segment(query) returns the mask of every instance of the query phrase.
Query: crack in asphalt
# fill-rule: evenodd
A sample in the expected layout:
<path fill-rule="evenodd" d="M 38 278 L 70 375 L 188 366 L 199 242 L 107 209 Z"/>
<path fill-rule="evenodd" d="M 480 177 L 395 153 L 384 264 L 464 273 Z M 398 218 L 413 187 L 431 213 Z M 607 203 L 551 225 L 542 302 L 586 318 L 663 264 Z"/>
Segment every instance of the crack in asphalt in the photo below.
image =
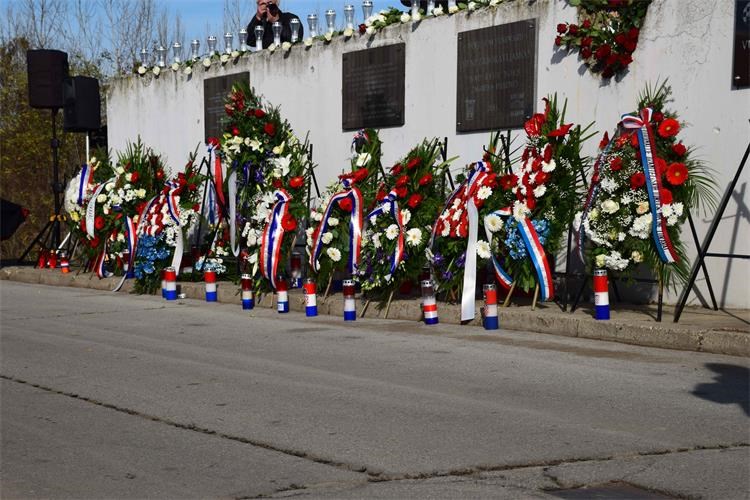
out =
<path fill-rule="evenodd" d="M 189 423 L 183 423 L 109 403 L 75 393 L 54 388 L 32 382 L 9 375 L 0 374 L 0 379 L 36 388 L 51 393 L 71 398 L 129 415 L 164 424 L 176 428 L 195 432 L 245 444 L 299 458 L 320 464 L 352 472 L 365 474 L 368 482 L 372 483 L 470 476 L 485 472 L 497 472 L 519 470 L 531 468 L 546 468 L 563 465 L 589 462 L 593 463 L 632 458 L 660 456 L 710 450 L 723 450 L 737 448 L 750 447 L 750 442 L 742 442 L 712 445 L 700 445 L 629 453 L 599 457 L 569 457 L 531 462 L 511 464 L 470 466 L 440 471 L 413 473 L 387 473 L 368 470 L 367 466 L 354 464 L 312 454 L 308 452 L 282 447 L 254 439 L 230 434 Z M 301 485 L 291 483 L 272 492 L 249 497 L 245 496 L 237 497 L 236 500 L 245 500 L 251 498 L 265 498 L 279 493 L 308 489 L 309 485 Z M 546 476 L 556 482 L 556 477 Z"/>

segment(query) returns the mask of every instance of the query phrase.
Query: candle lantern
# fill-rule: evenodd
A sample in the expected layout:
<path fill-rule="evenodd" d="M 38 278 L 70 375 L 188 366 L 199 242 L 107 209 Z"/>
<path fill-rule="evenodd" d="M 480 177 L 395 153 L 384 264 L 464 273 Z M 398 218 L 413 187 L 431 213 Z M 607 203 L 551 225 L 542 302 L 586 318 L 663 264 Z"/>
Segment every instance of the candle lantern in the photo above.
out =
<path fill-rule="evenodd" d="M 168 267 L 164 270 L 165 290 L 165 300 L 177 300 L 176 274 L 176 270 L 172 267 Z"/>
<path fill-rule="evenodd" d="M 282 27 L 280 21 L 275 21 L 277 22 L 273 22 L 272 27 L 273 35 L 274 39 L 274 43 L 277 47 L 281 45 L 281 35 Z"/>
<path fill-rule="evenodd" d="M 318 19 L 316 14 L 309 14 L 307 18 L 309 31 L 310 31 L 310 38 L 314 38 L 318 35 L 317 31 L 318 27 Z"/>
<path fill-rule="evenodd" d="M 427 10 L 426 14 L 428 15 L 432 15 L 433 13 L 433 9 L 435 8 L 435 4 L 434 0 L 428 0 L 427 6 Z"/>
<path fill-rule="evenodd" d="M 499 327 L 497 300 L 497 289 L 495 284 L 485 284 L 483 287 L 484 298 L 483 323 L 485 330 L 497 330 Z"/>
<path fill-rule="evenodd" d="M 142 48 L 140 52 L 140 60 L 141 64 L 145 66 L 149 64 L 149 52 L 146 48 Z"/>
<path fill-rule="evenodd" d="M 166 57 L 167 49 L 163 46 L 161 45 L 160 44 L 156 50 L 157 54 L 157 65 L 161 68 L 167 67 L 166 66 Z"/>
<path fill-rule="evenodd" d="M 247 39 L 247 31 L 244 27 L 243 29 L 240 29 L 238 35 L 240 43 L 240 51 L 244 52 L 248 50 Z"/>
<path fill-rule="evenodd" d="M 217 280 L 216 272 L 212 270 L 207 270 L 204 272 L 205 290 L 205 297 L 207 302 L 216 302 L 218 297 L 217 296 L 217 287 L 216 278 Z"/>
<path fill-rule="evenodd" d="M 371 17 L 372 16 L 373 8 L 373 4 L 371 0 L 363 0 L 362 5 L 363 14 L 364 18 L 365 21 Z"/>
<path fill-rule="evenodd" d="M 39 256 L 38 257 L 37 268 L 42 269 L 46 267 L 47 259 L 47 252 L 44 248 L 40 248 Z"/>
<path fill-rule="evenodd" d="M 61 250 L 59 255 L 60 261 L 61 272 L 64 273 L 68 273 L 70 272 L 69 265 L 69 260 L 67 252 L 65 250 Z"/>
<path fill-rule="evenodd" d="M 335 26 L 336 12 L 332 9 L 328 9 L 325 13 L 327 28 L 327 32 L 332 34 L 335 30 Z"/>
<path fill-rule="evenodd" d="M 343 287 L 344 309 L 344 321 L 352 321 L 356 320 L 355 284 L 352 279 L 343 280 L 342 287 Z"/>
<path fill-rule="evenodd" d="M 414 19 L 419 13 L 419 6 L 420 0 L 411 0 L 411 15 Z"/>
<path fill-rule="evenodd" d="M 305 308 L 306 316 L 313 317 L 318 315 L 317 307 L 316 290 L 316 285 L 315 281 L 311 278 L 307 278 L 305 284 L 303 288 L 304 294 Z"/>
<path fill-rule="evenodd" d="M 216 53 L 216 49 L 217 39 L 214 35 L 208 37 L 207 41 L 208 49 L 208 56 L 212 56 Z"/>
<path fill-rule="evenodd" d="M 354 29 L 354 5 L 346 5 L 344 8 L 345 23 L 347 29 Z"/>
<path fill-rule="evenodd" d="M 276 294 L 277 296 L 277 313 L 289 313 L 288 285 L 286 279 L 280 276 L 277 280 Z"/>
<path fill-rule="evenodd" d="M 421 285 L 424 321 L 426 325 L 438 324 L 439 322 L 437 310 L 437 306 L 434 287 L 432 280 L 429 279 L 421 281 Z"/>
<path fill-rule="evenodd" d="M 448 0 L 448 8 L 449 12 L 450 12 L 454 11 L 457 7 L 456 0 Z"/>
<path fill-rule="evenodd" d="M 254 28 L 255 42 L 255 50 L 260 52 L 263 48 L 263 40 L 264 30 L 263 26 L 259 25 Z"/>
<path fill-rule="evenodd" d="M 593 283 L 595 307 L 595 320 L 610 320 L 610 311 L 608 295 L 608 278 L 606 269 L 596 269 L 594 272 Z"/>
<path fill-rule="evenodd" d="M 233 35 L 231 32 L 227 32 L 224 36 L 225 45 L 224 49 L 225 53 L 230 54 L 233 50 Z"/>
<path fill-rule="evenodd" d="M 292 252 L 290 259 L 291 288 L 302 288 L 302 257 L 301 253 L 297 252 Z"/>
<path fill-rule="evenodd" d="M 241 277 L 241 287 L 242 291 L 241 294 L 242 306 L 243 310 L 249 310 L 254 308 L 254 299 L 252 285 L 252 276 L 249 274 L 243 274 Z"/>
<path fill-rule="evenodd" d="M 173 62 L 178 64 L 181 63 L 182 51 L 182 46 L 180 42 L 174 42 L 173 47 L 172 45 L 173 55 Z"/>
<path fill-rule="evenodd" d="M 200 47 L 200 41 L 197 39 L 195 39 L 191 41 L 191 60 L 195 60 L 199 59 L 200 55 L 199 53 Z"/>
<path fill-rule="evenodd" d="M 57 252 L 54 250 L 50 250 L 47 257 L 47 267 L 51 269 L 53 269 L 57 267 L 58 261 Z"/>
<path fill-rule="evenodd" d="M 291 43 L 295 43 L 299 41 L 299 34 L 301 25 L 299 19 L 293 18 L 289 21 L 291 32 Z"/>

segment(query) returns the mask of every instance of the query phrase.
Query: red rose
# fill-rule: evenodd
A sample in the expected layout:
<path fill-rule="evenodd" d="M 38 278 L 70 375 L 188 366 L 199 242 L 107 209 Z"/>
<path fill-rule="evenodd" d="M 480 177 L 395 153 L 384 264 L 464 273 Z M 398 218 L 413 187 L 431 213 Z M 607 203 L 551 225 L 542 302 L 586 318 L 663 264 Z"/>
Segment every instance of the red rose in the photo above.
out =
<path fill-rule="evenodd" d="M 592 52 L 590 48 L 586 47 L 587 48 L 583 48 L 580 53 L 582 58 L 584 59 L 588 59 L 592 56 Z"/>
<path fill-rule="evenodd" d="M 505 174 L 500 179 L 500 183 L 501 187 L 505 190 L 509 190 L 513 188 L 517 184 L 518 180 L 517 176 L 513 174 Z"/>
<path fill-rule="evenodd" d="M 362 36 L 363 35 L 366 33 L 367 27 L 365 24 L 360 24 L 358 28 L 359 28 L 359 32 Z"/>
<path fill-rule="evenodd" d="M 674 144 L 671 149 L 677 156 L 681 157 L 685 156 L 686 152 L 687 152 L 687 148 L 680 142 L 681 143 Z"/>
<path fill-rule="evenodd" d="M 398 197 L 402 199 L 405 198 L 408 192 L 407 188 L 405 187 L 399 187 L 394 189 Z"/>
<path fill-rule="evenodd" d="M 95 248 L 99 246 L 100 241 L 99 236 L 95 236 L 94 238 L 89 241 L 89 245 L 91 248 Z"/>
<path fill-rule="evenodd" d="M 418 183 L 420 186 L 424 186 L 429 184 L 432 182 L 433 178 L 432 174 L 427 173 L 419 179 Z"/>
<path fill-rule="evenodd" d="M 283 183 L 282 183 L 281 179 L 274 179 L 272 182 L 273 187 L 277 189 L 282 187 Z"/>
<path fill-rule="evenodd" d="M 631 53 L 635 51 L 637 44 L 638 43 L 632 40 L 629 40 L 624 43 L 624 49 L 629 53 Z"/>
<path fill-rule="evenodd" d="M 561 36 L 557 36 L 554 42 L 557 47 L 558 45 L 558 47 L 562 45 L 562 38 Z"/>
<path fill-rule="evenodd" d="M 350 198 L 345 198 L 340 200 L 339 199 L 338 204 L 339 208 L 346 212 L 351 212 L 353 207 L 352 202 Z"/>
<path fill-rule="evenodd" d="M 688 177 L 688 171 L 686 165 L 683 163 L 676 162 L 669 165 L 666 172 L 666 178 L 669 183 L 674 186 L 680 185 L 684 183 Z"/>
<path fill-rule="evenodd" d="M 610 161 L 610 169 L 613 171 L 617 171 L 621 170 L 622 166 L 622 160 L 620 157 L 616 157 Z"/>
<path fill-rule="evenodd" d="M 295 176 L 297 177 L 292 177 L 289 181 L 289 186 L 294 189 L 296 189 L 302 187 L 304 183 L 304 178 L 301 176 Z"/>
<path fill-rule="evenodd" d="M 582 38 L 581 43 L 581 47 L 584 48 L 590 48 L 593 42 L 593 38 L 589 36 Z"/>
<path fill-rule="evenodd" d="M 652 116 L 652 121 L 656 123 L 660 123 L 664 120 L 664 116 L 663 113 L 659 112 L 655 112 Z"/>
<path fill-rule="evenodd" d="M 266 113 L 261 109 L 255 109 L 254 112 L 253 111 L 255 117 L 260 119 L 261 118 L 265 117 Z"/>
<path fill-rule="evenodd" d="M 658 128 L 658 132 L 660 136 L 666 138 L 676 136 L 680 129 L 680 126 L 676 119 L 668 118 L 661 122 Z"/>
<path fill-rule="evenodd" d="M 561 137 L 565 136 L 573 125 L 573 123 L 565 125 L 562 125 L 557 129 L 547 134 L 547 137 Z"/>
<path fill-rule="evenodd" d="M 234 113 L 234 110 L 229 104 L 225 105 L 225 112 L 228 116 L 232 117 Z"/>
<path fill-rule="evenodd" d="M 587 19 L 582 23 L 582 27 L 585 29 L 587 29 L 591 28 L 591 21 L 588 19 Z"/>
<path fill-rule="evenodd" d="M 274 136 L 276 132 L 276 128 L 274 124 L 270 122 L 269 122 L 264 125 L 264 131 L 267 135 L 272 136 Z"/>
<path fill-rule="evenodd" d="M 663 205 L 667 204 L 671 204 L 673 201 L 673 197 L 672 192 L 664 188 L 662 188 L 659 192 L 660 196 L 660 200 Z"/>
<path fill-rule="evenodd" d="M 621 66 L 626 67 L 630 64 L 631 64 L 633 60 L 632 56 L 631 56 L 627 54 L 624 54 L 619 56 L 619 62 Z"/>
<path fill-rule="evenodd" d="M 232 135 L 234 136 L 238 136 L 240 133 L 240 131 L 238 127 L 234 126 L 232 129 Z"/>
<path fill-rule="evenodd" d="M 599 149 L 602 150 L 609 144 L 609 138 L 608 133 L 606 130 L 599 144 Z"/>
<path fill-rule="evenodd" d="M 607 58 L 611 53 L 611 47 L 607 44 L 602 44 L 595 52 L 595 56 L 597 60 L 601 61 Z"/>
<path fill-rule="evenodd" d="M 408 175 L 404 174 L 398 178 L 395 184 L 396 187 L 401 187 L 407 185 L 409 181 L 410 180 Z"/>
<path fill-rule="evenodd" d="M 394 175 L 399 175 L 402 171 L 403 169 L 402 165 L 399 164 L 395 164 L 391 169 L 391 173 Z"/>
<path fill-rule="evenodd" d="M 568 28 L 568 33 L 573 36 L 575 36 L 578 32 L 579 27 L 575 24 L 570 24 Z"/>
<path fill-rule="evenodd" d="M 411 170 L 421 165 L 421 158 L 417 157 L 409 161 L 407 165 L 407 169 Z"/>
<path fill-rule="evenodd" d="M 409 197 L 409 201 L 405 203 L 410 206 L 412 208 L 417 208 L 422 201 L 422 195 L 420 194 L 415 193 Z"/>
<path fill-rule="evenodd" d="M 613 67 L 611 66 L 607 66 L 602 72 L 602 77 L 605 78 L 610 78 L 614 75 L 615 71 Z"/>
<path fill-rule="evenodd" d="M 281 226 L 286 231 L 291 231 L 295 230 L 297 226 L 297 222 L 295 218 L 291 214 L 287 214 L 282 217 Z"/>
<path fill-rule="evenodd" d="M 631 28 L 628 33 L 628 37 L 629 39 L 634 41 L 638 39 L 639 35 L 639 29 L 635 27 Z"/>
<path fill-rule="evenodd" d="M 95 229 L 100 230 L 104 227 L 105 223 L 104 217 L 100 216 L 96 216 L 95 219 L 94 223 Z"/>
<path fill-rule="evenodd" d="M 613 53 L 606 58 L 605 65 L 612 67 L 617 64 L 619 60 L 619 56 L 617 54 Z"/>
<path fill-rule="evenodd" d="M 642 172 L 638 172 L 634 174 L 630 177 L 631 190 L 632 189 L 634 190 L 644 186 L 646 181 L 645 176 Z"/>
<path fill-rule="evenodd" d="M 615 37 L 615 41 L 618 45 L 622 46 L 627 40 L 627 35 L 624 33 L 618 33 Z"/>
<path fill-rule="evenodd" d="M 557 32 L 560 34 L 565 34 L 568 29 L 566 24 L 564 23 L 559 23 L 557 26 Z"/>

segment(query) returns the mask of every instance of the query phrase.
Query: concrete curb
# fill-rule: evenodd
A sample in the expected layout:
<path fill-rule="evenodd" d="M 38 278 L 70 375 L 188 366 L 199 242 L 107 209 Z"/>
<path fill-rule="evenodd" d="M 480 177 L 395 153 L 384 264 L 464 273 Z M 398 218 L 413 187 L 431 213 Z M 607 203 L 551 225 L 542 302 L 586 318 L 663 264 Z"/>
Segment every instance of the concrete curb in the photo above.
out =
<path fill-rule="evenodd" d="M 611 321 L 596 321 L 582 309 L 573 314 L 561 311 L 554 305 L 541 305 L 534 312 L 528 307 L 516 307 L 500 308 L 501 327 L 505 329 L 618 342 L 643 346 L 750 357 L 750 328 L 741 320 L 728 327 L 718 327 L 711 316 L 694 318 L 700 313 L 706 316 L 705 309 L 687 308 L 680 323 L 674 324 L 667 312 L 661 324 L 649 318 L 647 308 L 637 311 L 613 311 Z M 84 288 L 111 291 L 121 278 L 99 279 L 91 273 L 63 273 L 56 271 L 35 269 L 28 267 L 7 267 L 0 269 L 0 279 L 36 284 Z M 418 299 L 393 300 L 387 319 L 396 320 L 421 321 L 421 307 Z M 318 313 L 343 317 L 343 299 L 338 293 L 324 302 L 318 298 Z M 239 287 L 229 282 L 220 282 L 218 288 L 218 302 L 240 304 Z M 441 323 L 460 324 L 460 306 L 453 304 L 439 303 L 438 307 Z M 203 283 L 178 283 L 179 290 L 187 298 L 204 299 Z M 291 290 L 290 295 L 290 311 L 305 312 L 301 290 Z M 256 307 L 275 308 L 273 294 L 265 294 L 256 298 Z M 367 318 L 385 318 L 384 311 L 373 302 L 365 313 Z M 120 292 L 132 292 L 134 282 L 127 280 Z M 481 326 L 481 321 L 476 319 L 468 324 Z M 357 311 L 362 311 L 363 304 L 360 300 Z"/>

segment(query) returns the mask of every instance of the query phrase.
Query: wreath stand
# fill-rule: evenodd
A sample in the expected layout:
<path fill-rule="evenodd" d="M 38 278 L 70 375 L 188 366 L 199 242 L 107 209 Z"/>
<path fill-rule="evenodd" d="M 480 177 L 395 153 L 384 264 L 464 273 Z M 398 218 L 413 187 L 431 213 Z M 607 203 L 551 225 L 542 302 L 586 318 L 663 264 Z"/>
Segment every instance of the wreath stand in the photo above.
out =
<path fill-rule="evenodd" d="M 705 277 L 712 301 L 714 310 L 718 310 L 710 280 L 705 264 L 705 257 L 713 257 L 731 259 L 735 258 L 740 259 L 750 259 L 750 255 L 743 254 L 721 253 L 709 252 L 710 246 L 716 231 L 718 227 L 750 154 L 750 143 L 749 143 L 732 180 L 725 191 L 717 212 L 710 226 L 702 245 L 698 245 L 697 234 L 689 212 L 688 216 L 692 233 L 695 240 L 698 251 L 698 257 L 693 264 L 688 282 L 682 292 L 676 305 L 673 322 L 677 323 L 686 304 L 688 296 L 693 289 L 699 270 L 702 269 Z"/>

